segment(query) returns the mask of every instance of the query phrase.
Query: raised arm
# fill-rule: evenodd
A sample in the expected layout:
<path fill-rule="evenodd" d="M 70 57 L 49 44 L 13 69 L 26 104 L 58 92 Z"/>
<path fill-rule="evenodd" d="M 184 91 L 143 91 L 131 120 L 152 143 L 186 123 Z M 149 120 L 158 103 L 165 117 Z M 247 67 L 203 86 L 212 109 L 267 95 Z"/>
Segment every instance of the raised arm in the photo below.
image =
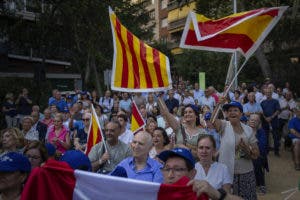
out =
<path fill-rule="evenodd" d="M 161 97 L 158 97 L 158 103 L 160 110 L 161 114 L 170 126 L 174 131 L 175 132 L 180 126 L 180 124 L 176 119 L 169 111 L 164 101 Z"/>

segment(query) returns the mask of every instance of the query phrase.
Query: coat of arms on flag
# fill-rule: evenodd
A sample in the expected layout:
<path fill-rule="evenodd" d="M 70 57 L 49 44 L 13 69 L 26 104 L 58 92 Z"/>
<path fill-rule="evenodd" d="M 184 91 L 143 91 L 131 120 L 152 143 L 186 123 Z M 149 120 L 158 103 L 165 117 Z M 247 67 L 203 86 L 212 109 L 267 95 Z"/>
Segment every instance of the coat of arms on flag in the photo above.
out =
<path fill-rule="evenodd" d="M 111 84 L 112 90 L 131 92 L 142 92 L 159 91 L 172 88 L 172 84 L 170 70 L 169 60 L 167 56 L 155 49 L 151 47 L 139 39 L 129 31 L 121 23 L 114 12 L 109 7 L 109 12 L 112 31 L 113 39 L 114 51 L 113 66 Z"/>

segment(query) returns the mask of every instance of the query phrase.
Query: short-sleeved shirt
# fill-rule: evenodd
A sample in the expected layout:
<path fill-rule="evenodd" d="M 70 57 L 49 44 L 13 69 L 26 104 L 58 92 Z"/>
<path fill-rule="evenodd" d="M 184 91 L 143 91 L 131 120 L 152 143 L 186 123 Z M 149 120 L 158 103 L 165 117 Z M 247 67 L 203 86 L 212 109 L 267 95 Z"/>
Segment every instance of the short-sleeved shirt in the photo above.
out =
<path fill-rule="evenodd" d="M 278 101 L 279 100 L 273 99 L 269 99 L 262 101 L 261 106 L 263 110 L 263 114 L 267 117 L 269 117 L 273 115 L 276 111 L 280 111 L 280 105 Z"/>
<path fill-rule="evenodd" d="M 132 132 L 133 131 L 131 131 L 128 129 L 127 129 L 119 136 L 119 140 L 120 140 L 126 144 L 130 144 L 132 141 L 134 136 Z"/>
<path fill-rule="evenodd" d="M 117 145 L 113 146 L 110 146 L 107 142 L 107 146 L 110 157 L 110 163 L 106 162 L 100 169 L 107 172 L 111 172 L 116 166 L 118 164 L 124 159 L 132 155 L 132 152 L 129 146 L 129 145 L 126 144 L 119 140 Z M 91 162 L 94 162 L 99 160 L 105 152 L 105 149 L 102 141 L 94 146 L 92 148 L 88 156 Z"/>
<path fill-rule="evenodd" d="M 232 184 L 232 181 L 230 176 L 229 171 L 226 165 L 221 163 L 216 162 L 212 163 L 207 174 L 206 175 L 205 171 L 202 166 L 198 161 L 195 166 L 196 171 L 197 171 L 196 175 L 194 179 L 197 180 L 205 180 L 211 184 L 215 189 L 220 189 L 225 184 Z"/>
<path fill-rule="evenodd" d="M 262 108 L 260 104 L 255 102 L 255 103 L 252 104 L 249 102 L 243 105 L 243 112 L 245 113 L 249 112 L 250 113 L 261 113 L 263 112 Z"/>
<path fill-rule="evenodd" d="M 122 99 L 119 104 L 120 109 L 123 109 L 129 112 L 131 111 L 131 103 L 132 103 L 130 99 L 124 100 L 126 99 Z"/>
<path fill-rule="evenodd" d="M 295 131 L 300 132 L 300 118 L 296 117 L 295 117 L 291 119 L 288 124 L 288 128 L 289 130 L 292 129 L 297 130 Z M 299 138 L 292 134 L 289 134 L 289 135 L 292 139 L 297 138 Z"/>
<path fill-rule="evenodd" d="M 117 165 L 122 167 L 126 170 L 128 178 L 139 180 L 147 181 L 152 182 L 162 183 L 163 181 L 163 176 L 161 172 L 162 164 L 155 160 L 149 157 L 148 157 L 146 165 L 144 169 L 140 170 L 136 170 L 135 167 L 134 157 L 130 157 L 125 159 L 120 163 Z"/>

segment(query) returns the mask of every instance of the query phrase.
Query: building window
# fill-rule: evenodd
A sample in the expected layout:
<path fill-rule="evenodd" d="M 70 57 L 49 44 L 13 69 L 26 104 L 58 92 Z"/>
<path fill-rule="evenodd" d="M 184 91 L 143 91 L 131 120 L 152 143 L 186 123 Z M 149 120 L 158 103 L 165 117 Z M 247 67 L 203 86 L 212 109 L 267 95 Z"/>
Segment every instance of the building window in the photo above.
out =
<path fill-rule="evenodd" d="M 163 28 L 168 26 L 168 22 L 167 18 L 163 18 L 165 19 L 162 19 L 161 24 L 162 29 Z"/>
<path fill-rule="evenodd" d="M 161 0 L 161 9 L 163 9 L 167 8 L 168 4 L 168 0 Z"/>

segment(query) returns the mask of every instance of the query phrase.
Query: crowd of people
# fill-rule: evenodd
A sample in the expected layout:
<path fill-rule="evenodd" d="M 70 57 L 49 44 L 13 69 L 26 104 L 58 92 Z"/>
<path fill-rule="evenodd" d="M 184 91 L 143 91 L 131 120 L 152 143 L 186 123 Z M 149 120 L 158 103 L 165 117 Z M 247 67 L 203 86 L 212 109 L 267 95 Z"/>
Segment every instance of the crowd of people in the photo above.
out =
<path fill-rule="evenodd" d="M 268 163 L 268 155 L 271 150 L 276 157 L 280 157 L 280 145 L 290 145 L 292 150 L 295 170 L 300 170 L 300 105 L 294 98 L 288 82 L 284 87 L 275 87 L 269 78 L 262 84 L 249 84 L 243 83 L 236 90 L 227 92 L 227 86 L 220 93 L 211 85 L 204 90 L 200 89 L 198 82 L 192 85 L 187 81 L 181 81 L 173 85 L 173 89 L 164 92 L 142 93 L 114 92 L 107 90 L 101 98 L 95 90 L 91 92 L 77 90 L 72 94 L 62 95 L 60 91 L 54 89 L 46 107 L 42 112 L 39 105 L 34 104 L 27 89 L 24 87 L 16 100 L 13 93 L 7 93 L 2 108 L 5 118 L 7 128 L 1 131 L 0 144 L 0 199 L 9 199 L 13 197 L 20 197 L 24 184 L 31 171 L 39 168 L 54 160 L 67 161 L 71 167 L 97 173 L 159 183 L 174 184 L 185 175 L 190 179 L 184 184 L 191 185 L 198 196 L 203 192 L 213 199 L 257 199 L 257 194 L 265 194 L 267 189 L 264 177 L 269 168 Z M 87 139 L 92 116 L 92 105 L 94 107 L 105 138 L 91 148 L 86 157 L 84 153 L 87 151 Z M 146 124 L 142 131 L 135 133 L 131 131 L 131 116 L 132 100 L 136 104 Z M 81 155 L 88 161 L 81 165 L 76 155 Z M 7 179 L 13 183 L 7 184 Z"/>

